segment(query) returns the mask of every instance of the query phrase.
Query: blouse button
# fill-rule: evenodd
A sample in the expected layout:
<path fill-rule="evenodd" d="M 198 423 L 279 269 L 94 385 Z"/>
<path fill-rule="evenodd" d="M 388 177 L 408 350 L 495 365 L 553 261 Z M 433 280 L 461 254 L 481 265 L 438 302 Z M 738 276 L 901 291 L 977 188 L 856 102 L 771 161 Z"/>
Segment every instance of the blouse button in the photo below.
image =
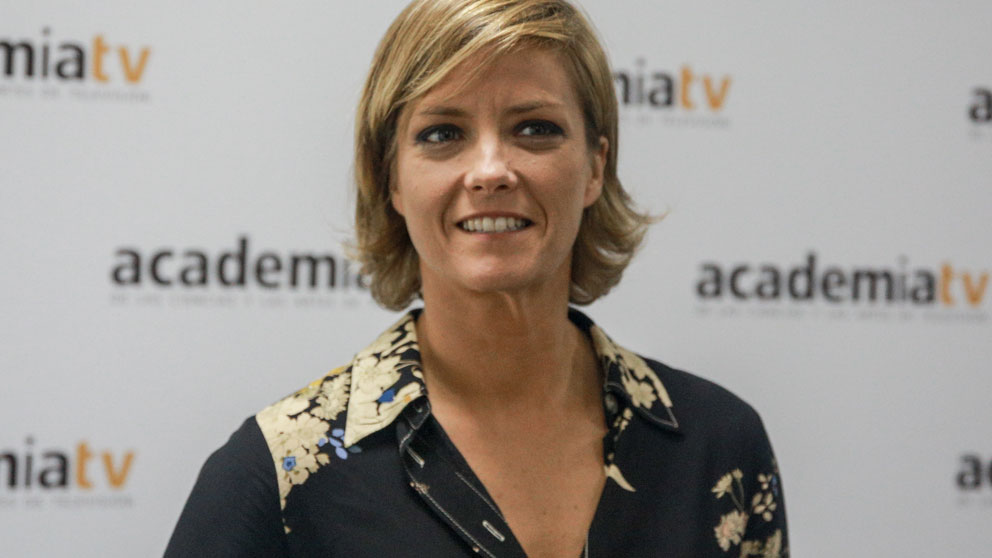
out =
<path fill-rule="evenodd" d="M 618 403 L 615 395 L 611 393 L 607 393 L 604 397 L 604 401 L 607 411 L 611 414 L 616 414 L 618 411 Z"/>

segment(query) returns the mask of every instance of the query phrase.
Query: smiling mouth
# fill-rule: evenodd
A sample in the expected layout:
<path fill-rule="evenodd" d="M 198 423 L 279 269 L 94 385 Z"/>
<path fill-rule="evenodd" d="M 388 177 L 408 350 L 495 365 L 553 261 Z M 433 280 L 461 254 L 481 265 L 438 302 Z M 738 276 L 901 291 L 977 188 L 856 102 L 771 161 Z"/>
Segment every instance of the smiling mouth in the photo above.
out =
<path fill-rule="evenodd" d="M 464 231 L 478 233 L 488 233 L 511 232 L 523 229 L 533 224 L 533 222 L 527 219 L 508 217 L 480 217 L 476 218 L 467 219 L 458 223 L 457 226 Z"/>

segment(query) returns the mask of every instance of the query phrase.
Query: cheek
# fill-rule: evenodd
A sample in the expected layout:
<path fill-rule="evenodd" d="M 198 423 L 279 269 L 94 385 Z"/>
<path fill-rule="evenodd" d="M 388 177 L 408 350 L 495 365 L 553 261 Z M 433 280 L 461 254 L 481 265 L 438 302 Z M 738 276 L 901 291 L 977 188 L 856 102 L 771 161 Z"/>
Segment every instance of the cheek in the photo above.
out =
<path fill-rule="evenodd" d="M 410 229 L 427 227 L 444 222 L 447 209 L 450 204 L 451 189 L 445 187 L 450 181 L 438 166 L 418 161 L 401 161 L 397 163 L 398 178 L 393 197 L 393 204 L 404 217 Z M 412 235 L 418 232 L 410 230 Z"/>
<path fill-rule="evenodd" d="M 554 211 L 563 213 L 567 215 L 580 215 L 585 205 L 587 189 L 591 176 L 591 172 L 587 167 L 587 162 L 576 157 L 571 157 L 550 161 L 546 161 L 535 167 L 533 176 L 539 180 L 534 181 L 540 184 L 547 201 L 548 211 Z"/>

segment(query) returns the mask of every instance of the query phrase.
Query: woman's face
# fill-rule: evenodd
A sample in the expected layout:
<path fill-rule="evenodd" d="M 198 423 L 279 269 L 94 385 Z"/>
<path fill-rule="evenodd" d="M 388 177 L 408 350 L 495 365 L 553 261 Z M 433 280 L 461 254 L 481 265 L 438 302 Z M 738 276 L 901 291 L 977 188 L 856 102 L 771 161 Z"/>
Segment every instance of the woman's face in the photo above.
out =
<path fill-rule="evenodd" d="M 569 283 L 571 252 L 584 210 L 600 196 L 607 143 L 603 137 L 594 150 L 588 144 L 582 110 L 562 57 L 550 50 L 526 49 L 500 57 L 465 86 L 472 59 L 462 64 L 426 95 L 404 108 L 399 121 L 392 204 L 403 217 L 417 253 L 425 292 L 435 286 L 479 292 L 520 292 L 547 286 L 551 280 Z"/>

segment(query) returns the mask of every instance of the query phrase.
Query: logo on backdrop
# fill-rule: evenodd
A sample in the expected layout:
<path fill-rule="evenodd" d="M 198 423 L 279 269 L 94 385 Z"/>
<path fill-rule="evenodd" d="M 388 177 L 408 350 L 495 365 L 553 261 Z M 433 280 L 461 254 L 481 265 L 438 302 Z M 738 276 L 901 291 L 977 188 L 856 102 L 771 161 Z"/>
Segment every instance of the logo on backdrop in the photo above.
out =
<path fill-rule="evenodd" d="M 983 458 L 982 454 L 974 453 L 967 453 L 960 456 L 958 470 L 955 476 L 955 483 L 960 497 L 959 504 L 965 506 L 980 504 L 992 506 L 992 457 Z"/>
<path fill-rule="evenodd" d="M 32 436 L 27 436 L 19 447 L 0 446 L 0 487 L 0 506 L 42 507 L 47 506 L 73 507 L 88 506 L 113 507 L 130 507 L 134 503 L 127 490 L 135 459 L 135 451 L 128 449 L 111 449 L 82 440 L 69 447 L 53 446 L 36 442 Z"/>
<path fill-rule="evenodd" d="M 140 87 L 146 75 L 151 54 L 151 47 L 127 42 L 109 35 L 96 34 L 89 38 L 61 37 L 48 26 L 33 36 L 0 36 L 0 62 L 2 69 L 0 76 L 0 97 L 25 97 L 58 98 L 66 96 L 76 99 L 142 102 L 149 100 L 149 94 Z"/>
<path fill-rule="evenodd" d="M 174 305 L 251 305 L 256 304 L 276 306 L 292 303 L 300 306 L 359 302 L 368 299 L 366 281 L 358 272 L 359 266 L 346 258 L 332 253 L 294 250 L 280 251 L 267 248 L 256 249 L 247 235 L 240 235 L 229 247 L 210 249 L 195 247 L 160 247 L 148 250 L 133 246 L 123 246 L 114 250 L 108 275 L 113 289 L 112 302 L 119 304 L 135 303 L 145 305 L 167 304 Z"/>
<path fill-rule="evenodd" d="M 614 82 L 621 111 L 621 117 L 632 117 L 639 122 L 650 122 L 657 120 L 670 125 L 721 128 L 729 126 L 729 120 L 724 114 L 731 92 L 732 79 L 731 75 L 705 70 L 684 63 L 676 70 L 656 68 L 648 65 L 644 59 L 638 58 L 631 69 L 620 69 L 614 73 Z"/>
<path fill-rule="evenodd" d="M 945 261 L 936 266 L 914 265 L 903 255 L 890 264 L 854 266 L 822 261 L 816 252 L 810 250 L 800 262 L 783 266 L 772 262 L 756 263 L 738 262 L 730 264 L 712 261 L 701 262 L 694 290 L 702 313 L 710 311 L 714 302 L 723 302 L 727 314 L 733 314 L 740 305 L 767 315 L 785 314 L 800 317 L 803 309 L 814 310 L 826 309 L 831 317 L 848 317 L 847 310 L 859 310 L 858 317 L 912 319 L 918 310 L 926 310 L 923 317 L 937 319 L 959 318 L 980 321 L 987 320 L 989 272 L 956 262 Z"/>
<path fill-rule="evenodd" d="M 992 88 L 986 87 L 976 87 L 973 91 L 971 102 L 969 104 L 967 112 L 969 120 L 972 124 L 971 134 L 974 139 L 981 139 L 992 140 Z"/>

